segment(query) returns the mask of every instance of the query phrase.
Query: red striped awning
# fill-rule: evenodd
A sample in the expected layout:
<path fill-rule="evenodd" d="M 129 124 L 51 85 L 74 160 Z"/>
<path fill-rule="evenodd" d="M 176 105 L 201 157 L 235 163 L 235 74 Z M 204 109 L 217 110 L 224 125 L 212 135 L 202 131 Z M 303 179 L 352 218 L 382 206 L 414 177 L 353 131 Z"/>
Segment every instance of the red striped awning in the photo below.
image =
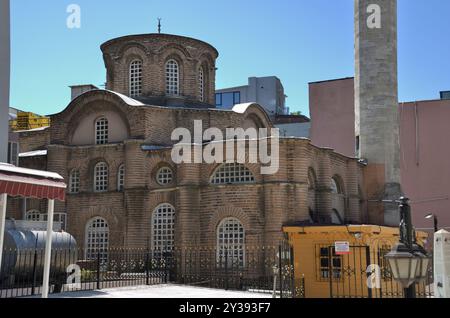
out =
<path fill-rule="evenodd" d="M 5 193 L 12 197 L 21 197 L 41 199 L 47 199 L 63 201 L 65 200 L 65 194 L 66 184 L 61 180 L 54 180 L 37 176 L 22 174 L 16 174 L 0 171 L 0 194 Z"/>

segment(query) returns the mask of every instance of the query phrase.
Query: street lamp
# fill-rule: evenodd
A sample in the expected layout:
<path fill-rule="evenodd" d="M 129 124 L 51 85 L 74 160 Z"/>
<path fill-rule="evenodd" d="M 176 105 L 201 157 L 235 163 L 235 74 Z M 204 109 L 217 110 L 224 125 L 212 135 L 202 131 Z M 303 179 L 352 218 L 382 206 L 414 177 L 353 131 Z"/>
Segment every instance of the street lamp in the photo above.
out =
<path fill-rule="evenodd" d="M 435 233 L 438 232 L 438 220 L 436 215 L 432 213 L 430 213 L 425 216 L 425 219 L 433 219 L 434 227 L 434 231 Z"/>
<path fill-rule="evenodd" d="M 390 266 L 393 277 L 396 281 L 399 281 L 404 289 L 409 289 L 416 279 L 417 273 L 419 266 L 419 260 L 404 243 L 397 243 L 390 253 L 385 256 Z"/>
<path fill-rule="evenodd" d="M 415 236 L 412 225 L 411 216 L 411 211 L 408 198 L 402 197 L 400 200 L 399 210 L 401 219 L 400 224 L 400 241 L 385 257 L 392 271 L 393 278 L 401 284 L 404 289 L 405 298 L 415 298 L 415 285 L 413 284 L 426 279 L 430 263 L 430 258 L 424 249 L 415 243 Z"/>
<path fill-rule="evenodd" d="M 417 256 L 419 257 L 419 262 L 417 268 L 416 274 L 416 278 L 417 282 L 421 282 L 426 280 L 428 277 L 428 271 L 430 267 L 431 263 L 431 258 L 423 247 L 416 244 L 414 244 L 413 247 L 413 253 Z"/>

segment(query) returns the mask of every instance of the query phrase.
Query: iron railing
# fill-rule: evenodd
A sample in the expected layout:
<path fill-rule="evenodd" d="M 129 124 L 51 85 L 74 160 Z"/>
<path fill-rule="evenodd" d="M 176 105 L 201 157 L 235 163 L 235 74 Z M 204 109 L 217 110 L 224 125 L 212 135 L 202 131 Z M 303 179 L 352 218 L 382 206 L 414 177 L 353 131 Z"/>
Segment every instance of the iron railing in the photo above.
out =
<path fill-rule="evenodd" d="M 329 246 L 328 251 L 326 255 L 322 254 L 322 258 L 328 258 L 327 264 L 329 268 L 322 268 L 327 273 L 333 273 L 333 275 L 322 275 L 321 277 L 329 282 L 330 298 L 404 298 L 404 289 L 398 282 L 394 280 L 390 269 L 384 257 L 389 250 L 385 249 L 372 250 L 369 246 L 351 246 L 349 255 L 336 255 L 334 251 L 334 246 Z M 433 286 L 433 268 L 430 266 L 427 278 L 423 281 L 415 284 L 415 292 L 417 298 L 432 298 L 434 293 Z M 317 276 L 320 276 L 322 272 L 318 271 Z M 320 258 L 316 261 L 320 265 Z M 321 269 L 319 265 L 315 267 Z"/>
<path fill-rule="evenodd" d="M 99 250 L 93 254 L 91 249 L 88 254 L 84 249 L 53 250 L 50 277 L 50 292 L 54 293 L 76 291 L 84 291 L 143 285 L 156 285 L 169 283 L 229 290 L 236 290 L 271 294 L 275 292 L 278 297 L 302 297 L 304 293 L 304 281 L 294 279 L 293 257 L 291 248 L 286 244 L 275 247 L 245 247 L 241 252 L 229 251 L 219 251 L 215 248 L 177 248 L 169 252 L 165 252 L 157 250 L 113 248 Z M 41 294 L 42 285 L 44 250 L 39 249 L 29 250 L 4 250 L 3 255 L 3 263 L 0 275 L 0 298 L 26 297 Z M 87 254 L 90 258 L 86 259 Z"/>

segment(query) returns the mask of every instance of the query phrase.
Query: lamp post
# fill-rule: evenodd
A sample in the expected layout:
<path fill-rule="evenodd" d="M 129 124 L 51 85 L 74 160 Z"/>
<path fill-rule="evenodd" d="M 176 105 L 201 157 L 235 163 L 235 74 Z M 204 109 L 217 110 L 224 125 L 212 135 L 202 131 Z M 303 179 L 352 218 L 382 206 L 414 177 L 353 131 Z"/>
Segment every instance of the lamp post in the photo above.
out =
<path fill-rule="evenodd" d="M 434 227 L 434 231 L 435 233 L 438 232 L 438 220 L 436 215 L 432 213 L 430 213 L 425 216 L 425 219 L 433 219 Z"/>
<path fill-rule="evenodd" d="M 401 197 L 399 203 L 400 220 L 400 241 L 385 257 L 391 269 L 394 279 L 399 282 L 403 286 L 405 298 L 415 298 L 415 283 L 420 281 L 426 279 L 430 262 L 430 258 L 422 247 L 416 244 L 415 240 L 415 236 L 412 224 L 411 215 L 411 210 L 408 197 Z"/>

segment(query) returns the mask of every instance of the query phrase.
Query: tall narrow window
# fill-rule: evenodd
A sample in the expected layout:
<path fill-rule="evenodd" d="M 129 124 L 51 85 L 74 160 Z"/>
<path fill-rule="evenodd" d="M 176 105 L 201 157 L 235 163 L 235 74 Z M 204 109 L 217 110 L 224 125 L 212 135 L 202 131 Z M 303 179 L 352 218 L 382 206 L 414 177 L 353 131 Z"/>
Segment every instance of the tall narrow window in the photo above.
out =
<path fill-rule="evenodd" d="M 200 101 L 203 102 L 204 102 L 204 71 L 203 67 L 200 67 L 198 73 L 198 77 L 199 93 Z"/>
<path fill-rule="evenodd" d="M 177 62 L 175 60 L 171 59 L 166 64 L 166 93 L 169 95 L 178 95 L 179 93 L 179 66 Z"/>
<path fill-rule="evenodd" d="M 335 175 L 331 180 L 331 196 L 332 202 L 331 220 L 333 224 L 343 224 L 345 220 L 345 216 L 346 204 L 344 188 L 342 180 L 339 176 Z"/>
<path fill-rule="evenodd" d="M 86 235 L 85 239 L 86 249 L 86 256 L 85 254 L 87 260 L 96 260 L 100 257 L 100 262 L 103 263 L 107 262 L 108 258 L 109 236 L 109 229 L 107 221 L 105 219 L 98 217 L 90 220 L 86 227 Z"/>
<path fill-rule="evenodd" d="M 95 166 L 94 171 L 94 191 L 97 192 L 104 192 L 108 191 L 108 167 L 106 163 L 102 162 L 100 162 Z"/>
<path fill-rule="evenodd" d="M 173 206 L 169 204 L 161 204 L 154 210 L 152 218 L 152 246 L 155 252 L 160 254 L 169 253 L 173 251 L 174 245 L 174 232 L 175 214 L 175 210 Z"/>
<path fill-rule="evenodd" d="M 104 117 L 97 119 L 95 123 L 95 133 L 96 143 L 97 145 L 101 145 L 108 144 L 109 125 L 108 120 Z"/>
<path fill-rule="evenodd" d="M 342 190 L 338 180 L 336 178 L 332 178 L 331 183 L 331 190 L 332 194 L 342 194 Z"/>
<path fill-rule="evenodd" d="M 142 61 L 138 60 L 135 60 L 131 62 L 129 70 L 129 76 L 130 96 L 133 97 L 137 97 L 141 95 L 142 93 Z"/>
<path fill-rule="evenodd" d="M 123 192 L 124 191 L 125 173 L 125 165 L 123 164 L 119 167 L 118 171 L 117 180 L 117 189 L 119 192 Z"/>
<path fill-rule="evenodd" d="M 243 226 L 239 220 L 235 218 L 225 218 L 219 225 L 217 231 L 217 262 L 219 267 L 239 268 L 244 266 L 245 258 L 244 252 L 245 248 L 245 231 Z"/>
<path fill-rule="evenodd" d="M 69 193 L 74 194 L 79 193 L 80 189 L 80 172 L 77 170 L 72 170 L 71 174 L 70 172 L 69 183 Z"/>
<path fill-rule="evenodd" d="M 310 168 L 308 171 L 308 205 L 311 221 L 313 224 L 316 220 L 316 175 L 313 169 Z"/>

